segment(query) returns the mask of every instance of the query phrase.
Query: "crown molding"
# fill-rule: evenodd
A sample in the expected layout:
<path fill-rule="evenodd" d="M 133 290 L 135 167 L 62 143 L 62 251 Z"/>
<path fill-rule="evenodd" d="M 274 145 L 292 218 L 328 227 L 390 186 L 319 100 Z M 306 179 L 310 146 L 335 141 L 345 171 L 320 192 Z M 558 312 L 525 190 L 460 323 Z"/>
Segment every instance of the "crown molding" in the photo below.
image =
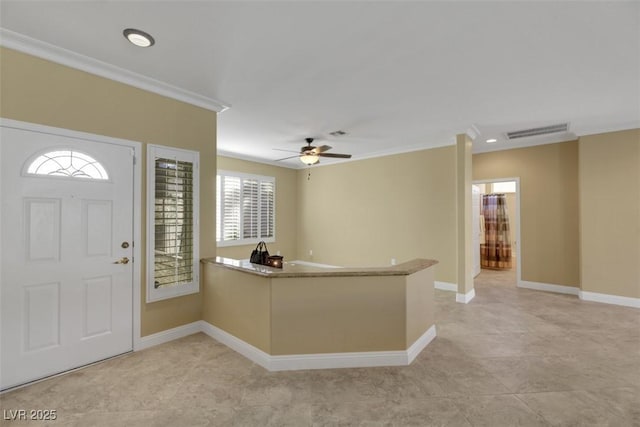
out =
<path fill-rule="evenodd" d="M 473 124 L 467 129 L 466 134 L 473 142 L 481 133 L 477 126 L 474 124 Z"/>
<path fill-rule="evenodd" d="M 0 45 L 12 49 L 76 69 L 125 84 L 209 110 L 220 113 L 231 107 L 229 105 L 219 101 L 163 82 L 110 64 L 24 35 L 4 28 L 0 28 Z"/>
<path fill-rule="evenodd" d="M 272 166 L 285 168 L 290 169 L 300 169 L 296 166 L 293 166 L 288 164 L 280 163 L 275 161 L 252 156 L 234 152 L 218 149 L 217 152 L 217 156 L 225 157 L 230 158 L 258 163 L 264 164 Z"/>
<path fill-rule="evenodd" d="M 576 130 L 573 131 L 578 137 L 585 136 L 629 130 L 636 129 L 640 129 L 640 120 L 627 122 L 611 124 L 600 126 L 581 126 Z"/>
<path fill-rule="evenodd" d="M 310 168 L 318 168 L 357 161 L 394 155 L 421 151 L 455 145 L 455 136 L 439 144 L 431 145 L 427 144 L 423 144 L 401 147 L 394 147 L 389 149 L 372 152 L 347 159 L 334 160 L 329 163 L 322 163 L 322 158 L 320 163 L 308 166 L 300 162 L 292 163 L 282 163 L 270 160 L 219 149 L 217 151 L 217 155 L 232 158 L 266 164 L 273 166 L 291 169 L 300 170 Z"/>
<path fill-rule="evenodd" d="M 577 140 L 578 136 L 571 132 L 564 132 L 562 133 L 531 137 L 520 140 L 507 141 L 501 140 L 495 143 L 490 144 L 486 144 L 480 139 L 474 141 L 472 154 L 479 154 L 497 151 L 525 148 L 543 145 L 553 144 Z"/>

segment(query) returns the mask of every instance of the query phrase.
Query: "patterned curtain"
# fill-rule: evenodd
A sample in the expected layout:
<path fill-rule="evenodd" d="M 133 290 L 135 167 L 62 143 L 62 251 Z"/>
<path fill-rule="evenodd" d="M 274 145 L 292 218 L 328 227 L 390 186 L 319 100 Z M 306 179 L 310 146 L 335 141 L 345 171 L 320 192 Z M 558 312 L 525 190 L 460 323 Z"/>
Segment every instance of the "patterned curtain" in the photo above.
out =
<path fill-rule="evenodd" d="M 489 194 L 482 197 L 482 212 L 484 220 L 485 240 L 480 249 L 481 255 L 481 267 L 491 269 L 510 269 L 512 266 L 512 254 L 510 240 L 510 231 L 509 222 L 506 204 L 506 196 L 503 194 Z"/>

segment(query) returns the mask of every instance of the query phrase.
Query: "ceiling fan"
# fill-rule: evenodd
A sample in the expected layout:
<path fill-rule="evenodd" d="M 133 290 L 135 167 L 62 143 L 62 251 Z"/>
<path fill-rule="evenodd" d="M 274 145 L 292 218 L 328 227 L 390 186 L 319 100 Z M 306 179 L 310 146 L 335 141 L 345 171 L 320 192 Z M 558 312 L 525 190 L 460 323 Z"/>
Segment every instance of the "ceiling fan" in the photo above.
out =
<path fill-rule="evenodd" d="M 327 145 L 323 145 L 318 147 L 311 145 L 315 138 L 305 138 L 307 145 L 302 147 L 298 155 L 286 157 L 281 159 L 277 159 L 276 161 L 280 161 L 289 159 L 299 157 L 302 162 L 303 163 L 310 166 L 319 162 L 319 157 L 342 158 L 351 158 L 350 154 L 327 153 L 332 147 Z"/>

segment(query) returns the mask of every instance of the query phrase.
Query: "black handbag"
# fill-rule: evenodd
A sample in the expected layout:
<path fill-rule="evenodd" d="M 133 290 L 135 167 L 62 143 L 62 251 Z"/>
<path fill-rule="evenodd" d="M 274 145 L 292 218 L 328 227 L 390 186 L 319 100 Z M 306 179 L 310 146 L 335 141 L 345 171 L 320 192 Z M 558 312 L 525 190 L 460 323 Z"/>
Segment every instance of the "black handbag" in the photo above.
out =
<path fill-rule="evenodd" d="M 266 244 L 263 240 L 257 244 L 256 248 L 252 252 L 250 258 L 250 262 L 257 264 L 266 265 L 269 254 Z"/>

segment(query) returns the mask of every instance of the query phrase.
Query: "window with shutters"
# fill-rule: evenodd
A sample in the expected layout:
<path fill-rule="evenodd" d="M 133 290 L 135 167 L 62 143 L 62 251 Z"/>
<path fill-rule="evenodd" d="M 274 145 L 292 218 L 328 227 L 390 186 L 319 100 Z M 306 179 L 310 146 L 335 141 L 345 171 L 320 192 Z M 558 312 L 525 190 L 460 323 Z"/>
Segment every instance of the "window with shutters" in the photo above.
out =
<path fill-rule="evenodd" d="M 198 168 L 199 152 L 157 146 L 147 145 L 147 201 L 148 205 L 147 236 L 147 283 L 147 298 L 148 302 L 199 292 L 199 262 L 198 251 L 199 173 Z"/>
<path fill-rule="evenodd" d="M 216 193 L 216 238 L 218 246 L 253 244 L 260 241 L 275 242 L 275 177 L 253 175 L 227 171 L 218 171 Z"/>

